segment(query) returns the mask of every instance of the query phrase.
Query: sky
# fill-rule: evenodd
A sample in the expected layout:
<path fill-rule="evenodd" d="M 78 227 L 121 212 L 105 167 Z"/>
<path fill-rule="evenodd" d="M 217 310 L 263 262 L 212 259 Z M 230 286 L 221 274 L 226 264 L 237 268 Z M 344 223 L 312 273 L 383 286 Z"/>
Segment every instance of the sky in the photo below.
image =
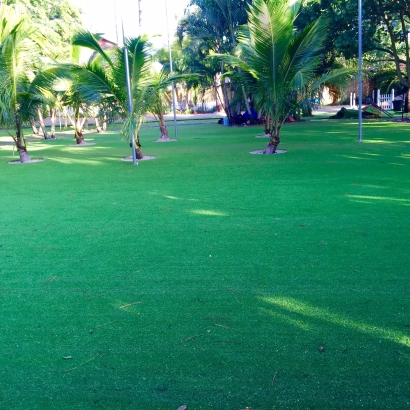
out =
<path fill-rule="evenodd" d="M 104 33 L 104 37 L 112 41 L 117 42 L 116 25 L 118 28 L 118 33 L 120 44 L 122 36 L 121 22 L 123 20 L 125 37 L 134 37 L 139 35 L 139 27 L 138 0 L 114 0 L 102 2 L 101 0 L 70 0 L 70 2 L 80 8 L 83 12 L 83 20 L 85 27 L 94 33 Z M 167 3 L 169 28 L 171 39 L 176 28 L 178 18 L 182 16 L 185 7 L 189 0 L 141 0 L 142 20 L 142 32 L 148 34 L 156 48 L 168 45 L 166 10 L 165 5 Z M 155 35 L 160 35 L 157 37 L 152 37 Z"/>

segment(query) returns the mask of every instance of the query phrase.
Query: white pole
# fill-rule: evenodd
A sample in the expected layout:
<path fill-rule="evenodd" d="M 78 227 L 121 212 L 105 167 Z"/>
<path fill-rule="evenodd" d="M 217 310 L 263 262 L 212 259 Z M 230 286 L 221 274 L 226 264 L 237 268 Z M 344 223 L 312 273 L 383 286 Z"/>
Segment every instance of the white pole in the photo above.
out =
<path fill-rule="evenodd" d="M 361 143 L 362 141 L 362 103 L 363 91 L 362 68 L 362 0 L 358 0 L 358 24 L 359 28 L 358 33 L 358 45 L 359 51 L 358 49 L 359 69 L 359 100 L 358 107 L 359 129 L 358 142 Z"/>
<path fill-rule="evenodd" d="M 132 115 L 133 108 L 132 105 L 132 97 L 130 79 L 129 68 L 128 53 L 125 44 L 124 26 L 122 23 L 123 39 L 123 51 L 125 68 L 126 80 L 127 89 L 128 105 L 128 111 L 130 118 Z M 138 165 L 138 163 L 136 157 L 135 142 L 135 138 L 133 134 L 131 137 L 131 145 L 132 151 L 133 165 Z"/>
<path fill-rule="evenodd" d="M 173 67 L 172 54 L 170 42 L 169 26 L 168 21 L 167 0 L 165 0 L 165 7 L 167 26 L 168 46 L 169 50 L 170 68 L 170 75 L 173 76 Z M 175 86 L 173 80 L 172 82 L 172 102 L 173 106 L 174 126 L 175 138 L 178 139 L 178 133 L 176 116 L 176 112 L 175 91 Z"/>

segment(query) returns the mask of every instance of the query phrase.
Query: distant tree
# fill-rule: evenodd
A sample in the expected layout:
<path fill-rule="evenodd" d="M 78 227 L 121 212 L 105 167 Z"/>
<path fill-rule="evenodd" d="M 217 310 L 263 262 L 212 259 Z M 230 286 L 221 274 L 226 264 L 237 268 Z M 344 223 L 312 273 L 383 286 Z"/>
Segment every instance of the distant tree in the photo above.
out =
<path fill-rule="evenodd" d="M 370 65 L 380 66 L 384 73 L 391 73 L 392 67 L 396 74 L 391 78 L 392 82 L 396 78 L 401 86 L 408 90 L 410 86 L 410 44 L 409 40 L 410 24 L 410 0 L 365 0 L 363 4 L 363 51 Z M 297 21 L 300 27 L 309 22 L 313 21 L 326 11 L 329 19 L 329 28 L 322 52 L 326 57 L 327 61 L 331 63 L 338 55 L 347 58 L 356 58 L 358 51 L 358 14 L 357 3 L 346 0 L 311 0 L 306 2 Z"/>
<path fill-rule="evenodd" d="M 67 53 L 71 54 L 71 40 L 72 36 L 78 29 L 82 28 L 81 15 L 81 11 L 67 0 L 8 0 L 8 5 L 17 4 L 21 4 L 26 8 L 28 17 L 31 18 L 34 23 L 38 24 L 38 27 L 47 38 L 49 42 L 53 44 L 54 54 L 57 56 L 62 56 Z"/>
<path fill-rule="evenodd" d="M 220 81 L 220 75 L 230 69 L 225 64 L 216 59 L 211 60 L 214 53 L 222 53 L 233 54 L 234 50 L 237 45 L 237 37 L 240 26 L 247 22 L 247 9 L 251 1 L 247 0 L 190 0 L 186 13 L 179 23 L 177 31 L 180 41 L 185 40 L 184 53 L 185 49 L 190 58 L 189 65 L 201 70 L 205 78 L 213 78 L 211 83 L 218 91 L 220 88 L 222 97 L 220 99 L 226 113 L 229 118 L 233 117 L 232 104 L 232 91 L 234 87 L 232 83 Z M 246 93 L 242 88 L 241 92 L 246 95 Z"/>

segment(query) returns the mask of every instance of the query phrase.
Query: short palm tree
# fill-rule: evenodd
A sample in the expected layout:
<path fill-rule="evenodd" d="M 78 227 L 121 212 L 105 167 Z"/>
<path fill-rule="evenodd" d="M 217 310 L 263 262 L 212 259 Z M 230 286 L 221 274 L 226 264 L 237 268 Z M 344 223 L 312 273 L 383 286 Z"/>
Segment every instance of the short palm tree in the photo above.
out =
<path fill-rule="evenodd" d="M 315 75 L 315 71 L 320 63 L 319 53 L 322 47 L 326 31 L 327 21 L 323 16 L 307 27 L 300 33 L 295 34 L 294 22 L 301 4 L 301 0 L 254 0 L 248 11 L 248 25 L 242 28 L 238 38 L 239 56 L 220 56 L 227 62 L 240 68 L 248 80 L 248 86 L 253 96 L 256 109 L 267 117 L 270 139 L 264 153 L 269 154 L 275 153 L 276 149 L 280 142 L 280 132 L 283 124 L 290 113 L 297 106 L 299 97 L 306 84 L 311 83 Z"/>
<path fill-rule="evenodd" d="M 149 110 L 154 116 L 158 123 L 160 131 L 160 139 L 170 140 L 164 117 L 166 111 L 172 98 L 169 91 L 173 82 L 184 81 L 191 81 L 198 80 L 198 75 L 194 74 L 183 74 L 171 75 L 169 71 L 163 67 L 160 71 L 153 71 L 148 81 L 149 85 L 147 89 L 146 100 L 148 104 Z"/>
<path fill-rule="evenodd" d="M 17 6 L 10 6 L 3 4 L 0 7 L 0 124 L 6 127 L 15 129 L 15 135 L 10 134 L 14 141 L 22 163 L 31 161 L 27 151 L 26 142 L 23 133 L 23 124 L 37 115 L 37 109 L 48 101 L 42 91 L 41 79 L 46 80 L 40 73 L 42 51 L 46 43 L 45 39 L 27 17 L 23 8 Z"/>
<path fill-rule="evenodd" d="M 139 138 L 139 133 L 144 114 L 148 111 L 148 102 L 145 98 L 149 84 L 152 61 L 149 43 L 145 37 L 138 37 L 125 40 L 125 49 L 128 56 L 128 65 L 131 90 L 131 98 L 132 112 L 129 111 L 128 103 L 126 77 L 126 68 L 123 49 L 113 44 L 108 49 L 103 49 L 94 35 L 87 31 L 80 31 L 73 36 L 73 45 L 89 48 L 94 52 L 87 65 L 82 67 L 71 67 L 71 71 L 77 78 L 75 89 L 86 100 L 101 103 L 114 109 L 119 117 L 124 120 L 123 135 L 129 141 L 135 140 L 136 154 L 138 159 L 142 159 L 141 144 Z"/>
<path fill-rule="evenodd" d="M 169 73 L 162 68 L 159 72 L 152 73 L 150 82 L 151 84 L 148 90 L 149 104 L 149 108 L 151 112 L 157 121 L 159 126 L 160 132 L 160 139 L 169 140 L 169 134 L 166 125 L 164 116 L 167 108 L 169 104 L 167 99 L 168 95 L 168 89 L 172 83 Z"/>

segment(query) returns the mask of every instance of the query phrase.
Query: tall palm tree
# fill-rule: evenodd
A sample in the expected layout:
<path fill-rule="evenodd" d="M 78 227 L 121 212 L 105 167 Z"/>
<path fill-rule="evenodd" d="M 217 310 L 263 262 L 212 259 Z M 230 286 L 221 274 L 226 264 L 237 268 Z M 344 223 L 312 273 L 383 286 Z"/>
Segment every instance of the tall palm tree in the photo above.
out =
<path fill-rule="evenodd" d="M 269 123 L 270 140 L 264 152 L 266 154 L 274 154 L 280 142 L 280 133 L 282 125 L 292 110 L 296 108 L 301 94 L 306 84 L 312 83 L 317 68 L 320 62 L 319 53 L 323 44 L 327 25 L 326 17 L 321 17 L 295 36 L 294 22 L 301 4 L 301 0 L 254 0 L 248 11 L 248 25 L 242 29 L 238 38 L 240 56 L 222 56 L 223 60 L 240 68 L 248 80 L 257 110 L 264 113 Z"/>
<path fill-rule="evenodd" d="M 27 147 L 23 132 L 23 124 L 37 115 L 37 108 L 47 102 L 45 97 L 41 90 L 40 78 L 41 56 L 46 43 L 45 39 L 27 17 L 24 9 L 18 5 L 12 6 L 1 4 L 0 9 L 0 124 L 8 128 L 13 127 L 15 131 L 15 135 L 10 134 L 14 141 L 22 163 L 31 161 L 27 151 Z M 36 79 L 35 87 L 33 84 Z"/>

